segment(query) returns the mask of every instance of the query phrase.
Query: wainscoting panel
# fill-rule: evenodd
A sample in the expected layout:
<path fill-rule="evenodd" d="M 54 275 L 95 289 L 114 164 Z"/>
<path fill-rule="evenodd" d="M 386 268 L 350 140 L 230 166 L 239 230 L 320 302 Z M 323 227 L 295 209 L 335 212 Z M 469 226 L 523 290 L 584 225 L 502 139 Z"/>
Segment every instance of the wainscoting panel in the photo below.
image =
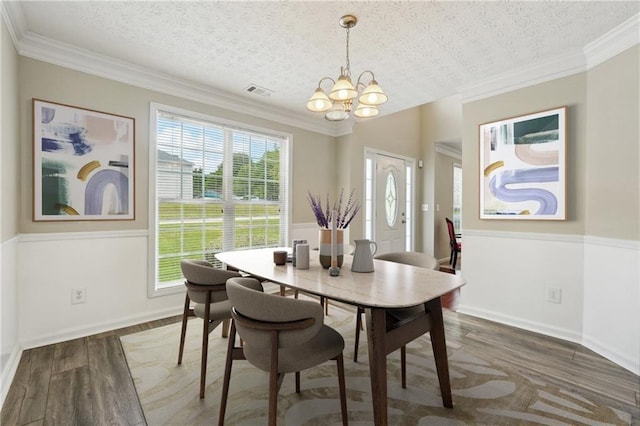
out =
<path fill-rule="evenodd" d="M 3 403 L 16 370 L 22 349 L 19 344 L 18 325 L 18 289 L 17 268 L 18 236 L 0 244 L 0 310 L 1 314 L 0 337 L 1 350 L 0 357 L 0 405 Z"/>
<path fill-rule="evenodd" d="M 578 236 L 470 231 L 465 229 L 462 273 L 468 284 L 462 289 L 460 311 L 537 332 L 575 342 L 580 342 L 582 333 L 583 277 L 583 238 Z M 561 303 L 548 302 L 549 289 L 561 289 Z"/>
<path fill-rule="evenodd" d="M 640 281 L 638 269 L 640 264 L 639 243 L 635 241 L 603 239 L 573 235 L 497 232 L 465 229 L 462 274 L 468 282 L 462 289 L 459 311 L 465 313 L 581 344 L 637 374 L 640 361 Z M 561 303 L 548 301 L 550 289 L 561 289 Z"/>
<path fill-rule="evenodd" d="M 28 234 L 20 237 L 18 265 L 20 286 L 19 309 L 20 328 L 19 333 L 22 346 L 26 349 L 67 340 L 121 327 L 181 313 L 184 297 L 182 293 L 153 298 L 147 298 L 147 270 L 148 248 L 146 231 L 49 234 Z M 86 290 L 86 303 L 71 304 L 71 295 L 73 288 Z"/>
<path fill-rule="evenodd" d="M 585 239 L 584 290 L 583 345 L 640 376 L 640 241 L 621 241 L 590 237 Z"/>

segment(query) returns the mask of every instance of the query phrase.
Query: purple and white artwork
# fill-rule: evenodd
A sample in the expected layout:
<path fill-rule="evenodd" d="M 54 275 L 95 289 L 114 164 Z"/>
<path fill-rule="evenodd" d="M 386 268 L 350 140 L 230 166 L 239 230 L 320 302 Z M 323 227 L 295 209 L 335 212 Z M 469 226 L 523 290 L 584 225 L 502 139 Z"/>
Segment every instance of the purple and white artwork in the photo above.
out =
<path fill-rule="evenodd" d="M 33 130 L 34 180 L 33 221 L 96 220 L 134 220 L 134 170 L 135 120 L 131 118 L 35 99 L 33 103 Z"/>
<path fill-rule="evenodd" d="M 566 106 L 555 109 L 480 125 L 480 219 L 550 220 L 566 220 L 565 194 L 566 188 L 565 158 L 566 148 Z"/>

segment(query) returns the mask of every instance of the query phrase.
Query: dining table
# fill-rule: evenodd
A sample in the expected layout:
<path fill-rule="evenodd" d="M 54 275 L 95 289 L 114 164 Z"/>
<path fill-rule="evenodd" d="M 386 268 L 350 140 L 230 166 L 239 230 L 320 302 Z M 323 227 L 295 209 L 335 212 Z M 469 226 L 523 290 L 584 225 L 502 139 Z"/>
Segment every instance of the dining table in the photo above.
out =
<path fill-rule="evenodd" d="M 380 425 L 388 425 L 387 382 L 386 358 L 388 354 L 429 332 L 444 407 L 453 408 L 441 297 L 467 284 L 462 276 L 383 260 L 374 259 L 374 271 L 363 273 L 351 271 L 352 256 L 344 254 L 339 276 L 332 276 L 320 264 L 317 251 L 311 251 L 309 269 L 299 269 L 290 263 L 275 265 L 273 259 L 273 251 L 287 249 L 279 247 L 241 250 L 222 252 L 215 255 L 228 269 L 240 271 L 251 276 L 303 292 L 363 308 L 365 312 L 374 423 Z M 388 322 L 387 310 L 424 305 L 424 312 L 398 324 Z"/>

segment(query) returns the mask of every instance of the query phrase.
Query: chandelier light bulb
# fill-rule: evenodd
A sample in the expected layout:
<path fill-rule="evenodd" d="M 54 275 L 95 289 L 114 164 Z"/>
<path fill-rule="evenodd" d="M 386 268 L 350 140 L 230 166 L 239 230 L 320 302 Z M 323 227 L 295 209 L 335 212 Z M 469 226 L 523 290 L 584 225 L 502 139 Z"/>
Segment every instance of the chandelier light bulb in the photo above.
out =
<path fill-rule="evenodd" d="M 334 85 L 329 95 L 329 99 L 335 100 L 342 101 L 354 99 L 358 94 L 357 90 L 353 86 L 349 77 L 344 75 L 341 75 Z"/>
<path fill-rule="evenodd" d="M 388 99 L 386 95 L 376 81 L 373 79 L 365 89 L 362 94 L 359 98 L 359 102 L 364 103 L 370 105 L 380 105 L 386 102 Z"/>
<path fill-rule="evenodd" d="M 314 112 L 324 112 L 330 109 L 332 105 L 332 103 L 322 89 L 319 86 L 309 100 L 306 105 L 307 109 Z"/>
<path fill-rule="evenodd" d="M 378 115 L 379 111 L 377 107 L 373 105 L 368 105 L 361 103 L 356 109 L 354 112 L 354 116 L 361 118 L 370 118 Z"/>

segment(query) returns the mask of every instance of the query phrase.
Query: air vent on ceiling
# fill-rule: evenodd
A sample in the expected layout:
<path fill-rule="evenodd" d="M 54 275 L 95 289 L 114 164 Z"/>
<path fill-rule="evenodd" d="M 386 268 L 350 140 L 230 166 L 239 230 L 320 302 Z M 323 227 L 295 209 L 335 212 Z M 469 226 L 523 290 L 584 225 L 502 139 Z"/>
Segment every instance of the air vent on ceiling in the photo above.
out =
<path fill-rule="evenodd" d="M 270 97 L 273 92 L 274 94 L 274 91 L 257 85 L 255 84 L 251 84 L 244 89 L 244 90 L 249 93 L 260 96 L 265 97 Z"/>

